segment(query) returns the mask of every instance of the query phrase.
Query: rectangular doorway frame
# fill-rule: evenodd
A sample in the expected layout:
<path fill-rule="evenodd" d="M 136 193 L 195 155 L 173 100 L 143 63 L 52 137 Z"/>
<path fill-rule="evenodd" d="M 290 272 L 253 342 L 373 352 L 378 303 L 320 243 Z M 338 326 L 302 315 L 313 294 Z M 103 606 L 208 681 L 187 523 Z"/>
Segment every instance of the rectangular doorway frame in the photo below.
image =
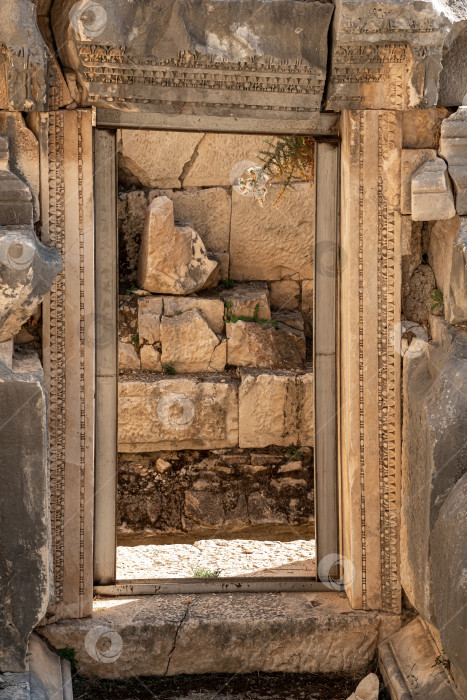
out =
<path fill-rule="evenodd" d="M 94 138 L 95 246 L 95 330 L 96 336 L 95 459 L 94 577 L 95 593 L 106 595 L 250 591 L 319 591 L 342 590 L 339 568 L 340 559 L 338 469 L 338 380 L 337 361 L 338 321 L 340 144 L 336 136 L 335 115 L 323 115 L 308 128 L 305 121 L 299 133 L 313 135 L 316 140 L 315 163 L 315 218 L 313 345 L 314 412 L 315 430 L 314 463 L 315 523 L 317 580 L 286 577 L 230 578 L 217 581 L 193 579 L 117 583 L 116 578 L 116 534 L 118 370 L 118 231 L 117 208 L 117 129 L 196 131 L 216 133 L 262 133 L 266 135 L 297 133 L 297 123 L 288 126 L 287 119 L 267 124 L 258 120 L 202 117 L 192 115 L 181 118 L 168 115 L 135 113 L 97 108 L 93 113 Z"/>

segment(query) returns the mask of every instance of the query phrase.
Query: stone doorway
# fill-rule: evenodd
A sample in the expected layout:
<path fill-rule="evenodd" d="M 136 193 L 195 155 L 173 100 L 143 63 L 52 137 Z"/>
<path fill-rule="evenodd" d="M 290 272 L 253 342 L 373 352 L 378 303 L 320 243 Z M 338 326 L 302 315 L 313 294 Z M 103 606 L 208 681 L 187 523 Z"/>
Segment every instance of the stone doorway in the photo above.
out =
<path fill-rule="evenodd" d="M 253 164 L 266 136 L 244 134 L 97 129 L 95 133 L 95 164 L 107 156 L 120 165 L 96 181 L 96 254 L 96 481 L 95 584 L 116 589 L 135 579 L 195 578 L 204 571 L 220 572 L 220 577 L 253 576 L 303 579 L 300 590 L 316 581 L 315 521 L 318 517 L 318 556 L 338 555 L 337 529 L 336 376 L 337 201 L 338 144 L 317 142 L 315 186 L 303 181 L 278 208 L 273 208 L 274 193 L 265 208 L 239 194 L 238 178 Z M 171 227 L 187 224 L 208 250 L 198 251 L 212 279 L 202 290 L 189 280 L 182 292 L 150 281 L 147 269 L 137 272 L 141 238 L 151 217 L 169 216 Z M 283 347 L 264 360 L 264 346 L 241 336 L 260 321 L 262 337 L 283 337 Z M 117 290 L 119 294 L 119 396 L 117 400 Z M 118 271 L 108 254 L 118 246 L 120 258 Z M 208 343 L 216 362 L 205 366 Z M 179 428 L 189 413 L 188 430 Z M 176 395 L 178 404 L 162 409 Z M 242 357 L 246 345 L 254 356 Z M 319 382 L 313 370 L 321 366 Z M 172 411 L 181 410 L 178 423 Z M 99 406 L 108 408 L 100 416 Z"/>

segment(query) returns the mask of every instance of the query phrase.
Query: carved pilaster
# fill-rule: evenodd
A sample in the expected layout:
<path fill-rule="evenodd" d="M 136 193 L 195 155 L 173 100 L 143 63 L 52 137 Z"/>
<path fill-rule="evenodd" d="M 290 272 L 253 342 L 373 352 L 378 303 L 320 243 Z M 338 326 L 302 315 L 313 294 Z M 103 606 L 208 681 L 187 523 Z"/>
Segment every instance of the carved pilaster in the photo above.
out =
<path fill-rule="evenodd" d="M 355 607 L 378 608 L 398 613 L 400 606 L 399 560 L 400 402 L 400 358 L 391 340 L 394 327 L 400 322 L 400 174 L 401 118 L 395 111 L 348 112 L 342 116 L 342 235 L 343 263 L 341 293 L 341 437 L 343 532 L 344 556 L 353 562 L 356 573 L 348 588 L 350 600 Z"/>
<path fill-rule="evenodd" d="M 44 367 L 49 400 L 51 475 L 51 508 L 54 563 L 54 600 L 51 612 L 54 619 L 88 616 L 92 609 L 93 448 L 94 432 L 94 233 L 93 206 L 92 131 L 90 111 L 55 112 L 40 115 L 42 237 L 44 242 L 60 250 L 63 260 L 63 271 L 56 279 L 50 293 L 44 302 L 43 325 Z"/>

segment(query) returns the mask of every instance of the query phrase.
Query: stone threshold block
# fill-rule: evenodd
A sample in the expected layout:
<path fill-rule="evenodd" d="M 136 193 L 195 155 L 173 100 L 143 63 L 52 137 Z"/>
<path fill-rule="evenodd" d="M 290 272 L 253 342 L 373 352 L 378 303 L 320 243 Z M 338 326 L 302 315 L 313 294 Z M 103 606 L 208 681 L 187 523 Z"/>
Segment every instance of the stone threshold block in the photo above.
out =
<path fill-rule="evenodd" d="M 41 628 L 40 632 L 54 648 L 60 648 L 68 644 L 76 649 L 80 674 L 105 678 L 122 678 L 141 675 L 163 676 L 180 674 L 272 672 L 309 672 L 358 671 L 371 660 L 379 643 L 400 627 L 400 616 L 368 611 L 353 610 L 344 593 L 276 593 L 252 594 L 239 592 L 231 595 L 219 594 L 166 595 L 96 599 L 92 617 L 64 621 Z"/>
<path fill-rule="evenodd" d="M 443 656 L 441 651 L 428 626 L 421 617 L 417 618 L 388 638 L 380 645 L 378 650 L 380 670 L 392 700 L 407 700 L 411 698 L 423 700 L 462 700 L 463 696 L 458 692 L 450 675 L 439 659 Z"/>
<path fill-rule="evenodd" d="M 127 380 L 119 381 L 118 416 L 118 452 L 150 452 L 163 450 L 210 449 L 236 446 L 238 442 L 238 409 L 237 386 L 229 377 L 218 377 L 204 381 L 198 378 L 185 377 Z"/>

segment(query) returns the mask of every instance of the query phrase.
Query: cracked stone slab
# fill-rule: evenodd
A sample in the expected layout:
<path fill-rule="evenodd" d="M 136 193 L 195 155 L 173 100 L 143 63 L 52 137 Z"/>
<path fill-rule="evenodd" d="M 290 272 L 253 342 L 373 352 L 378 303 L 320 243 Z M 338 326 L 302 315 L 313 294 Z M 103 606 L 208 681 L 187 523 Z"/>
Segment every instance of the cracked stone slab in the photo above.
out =
<path fill-rule="evenodd" d="M 399 616 L 369 611 L 352 610 L 344 593 L 276 593 L 254 594 L 226 594 L 159 595 L 155 596 L 96 599 L 92 618 L 69 620 L 42 627 L 39 632 L 56 648 L 63 648 L 67 643 L 76 649 L 80 674 L 106 678 L 121 678 L 138 675 L 166 675 L 210 673 L 244 673 L 257 671 L 280 672 L 324 672 L 357 670 L 370 661 L 379 643 L 400 627 Z M 99 633 L 108 657 L 100 661 L 95 649 L 99 644 Z M 116 661 L 109 664 L 112 652 L 108 645 L 114 645 Z M 107 653 L 104 645 L 107 640 Z"/>

